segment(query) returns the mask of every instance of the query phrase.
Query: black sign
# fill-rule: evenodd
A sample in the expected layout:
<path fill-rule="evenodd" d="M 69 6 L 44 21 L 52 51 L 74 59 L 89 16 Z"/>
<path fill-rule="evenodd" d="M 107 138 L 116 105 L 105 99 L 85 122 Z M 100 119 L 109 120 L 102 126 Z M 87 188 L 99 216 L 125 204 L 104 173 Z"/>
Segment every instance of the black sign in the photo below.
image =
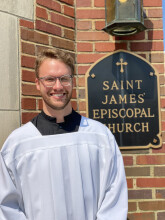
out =
<path fill-rule="evenodd" d="M 160 147 L 162 143 L 160 127 L 160 112 L 159 99 L 160 101 L 158 76 L 153 66 L 143 58 L 126 51 L 120 50 L 101 59 L 91 67 L 86 76 L 87 90 L 87 107 L 88 117 L 99 121 L 106 125 L 112 132 L 115 136 L 119 147 L 124 149 L 139 148 Z"/>

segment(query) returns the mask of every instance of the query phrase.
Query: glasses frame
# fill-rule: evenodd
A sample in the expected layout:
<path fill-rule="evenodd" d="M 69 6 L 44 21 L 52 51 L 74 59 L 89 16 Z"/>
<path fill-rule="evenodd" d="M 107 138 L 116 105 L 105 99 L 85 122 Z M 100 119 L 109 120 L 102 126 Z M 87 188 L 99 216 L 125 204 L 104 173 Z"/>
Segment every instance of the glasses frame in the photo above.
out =
<path fill-rule="evenodd" d="M 54 77 L 49 75 L 44 77 L 38 77 L 38 81 L 39 79 L 43 84 L 44 86 L 50 88 L 54 86 L 56 82 L 57 78 L 59 80 L 61 85 L 64 86 L 70 86 L 72 83 L 72 78 L 74 77 L 73 73 L 72 75 L 68 74 L 64 74 L 66 75 L 63 75 L 59 77 Z M 44 80 L 49 77 L 50 77 L 54 78 L 54 83 L 53 81 L 54 84 L 52 86 L 48 86 L 44 84 Z M 67 76 L 70 78 L 70 83 L 69 81 L 67 85 L 63 85 L 62 81 L 61 83 L 61 78 L 64 77 Z"/>

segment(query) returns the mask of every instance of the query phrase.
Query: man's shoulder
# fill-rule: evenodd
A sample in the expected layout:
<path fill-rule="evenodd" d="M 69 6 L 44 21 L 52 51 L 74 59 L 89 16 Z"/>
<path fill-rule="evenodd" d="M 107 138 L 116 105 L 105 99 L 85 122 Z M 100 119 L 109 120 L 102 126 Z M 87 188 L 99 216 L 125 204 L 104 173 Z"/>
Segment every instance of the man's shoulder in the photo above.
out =
<path fill-rule="evenodd" d="M 92 119 L 82 116 L 81 118 L 81 122 L 80 126 L 81 130 L 83 129 L 85 131 L 89 132 L 93 132 L 101 134 L 103 134 L 107 135 L 108 132 L 108 134 L 113 136 L 109 129 L 103 124 L 100 122 L 93 119 Z"/>
<path fill-rule="evenodd" d="M 9 135 L 4 144 L 1 150 L 1 152 L 5 152 L 9 150 L 7 149 L 12 147 L 10 146 L 13 146 L 28 138 L 29 138 L 35 135 L 35 131 L 36 133 L 37 131 L 34 126 L 31 122 L 29 122 L 16 129 Z"/>

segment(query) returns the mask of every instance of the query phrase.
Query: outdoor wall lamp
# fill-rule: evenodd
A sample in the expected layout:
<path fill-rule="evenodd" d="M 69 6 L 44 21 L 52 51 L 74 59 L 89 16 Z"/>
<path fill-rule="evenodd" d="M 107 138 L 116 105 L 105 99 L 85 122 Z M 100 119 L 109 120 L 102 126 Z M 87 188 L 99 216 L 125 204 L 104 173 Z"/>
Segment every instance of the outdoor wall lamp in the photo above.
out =
<path fill-rule="evenodd" d="M 105 0 L 105 16 L 106 24 L 105 28 L 102 29 L 109 34 L 116 36 L 119 36 L 132 35 L 142 31 L 146 29 L 144 25 L 143 14 L 143 0 Z"/>

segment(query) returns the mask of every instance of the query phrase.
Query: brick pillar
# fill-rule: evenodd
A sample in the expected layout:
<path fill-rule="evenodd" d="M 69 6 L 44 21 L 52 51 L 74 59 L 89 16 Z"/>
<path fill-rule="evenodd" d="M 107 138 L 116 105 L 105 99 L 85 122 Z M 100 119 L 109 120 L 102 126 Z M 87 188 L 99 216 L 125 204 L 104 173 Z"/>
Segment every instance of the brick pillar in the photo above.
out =
<path fill-rule="evenodd" d="M 40 94 L 36 89 L 35 82 L 35 77 L 34 68 L 36 56 L 40 51 L 46 48 L 59 48 L 69 52 L 75 57 L 75 30 L 74 7 L 74 0 L 62 0 L 58 1 L 50 0 L 36 0 L 35 8 L 35 15 L 34 22 L 21 19 L 20 20 L 21 61 L 22 79 L 22 97 L 21 101 L 22 113 L 22 124 L 26 123 L 39 113 L 42 108 L 42 103 L 41 99 Z M 76 95 L 76 87 L 73 90 L 73 105 L 75 109 L 77 108 Z"/>

